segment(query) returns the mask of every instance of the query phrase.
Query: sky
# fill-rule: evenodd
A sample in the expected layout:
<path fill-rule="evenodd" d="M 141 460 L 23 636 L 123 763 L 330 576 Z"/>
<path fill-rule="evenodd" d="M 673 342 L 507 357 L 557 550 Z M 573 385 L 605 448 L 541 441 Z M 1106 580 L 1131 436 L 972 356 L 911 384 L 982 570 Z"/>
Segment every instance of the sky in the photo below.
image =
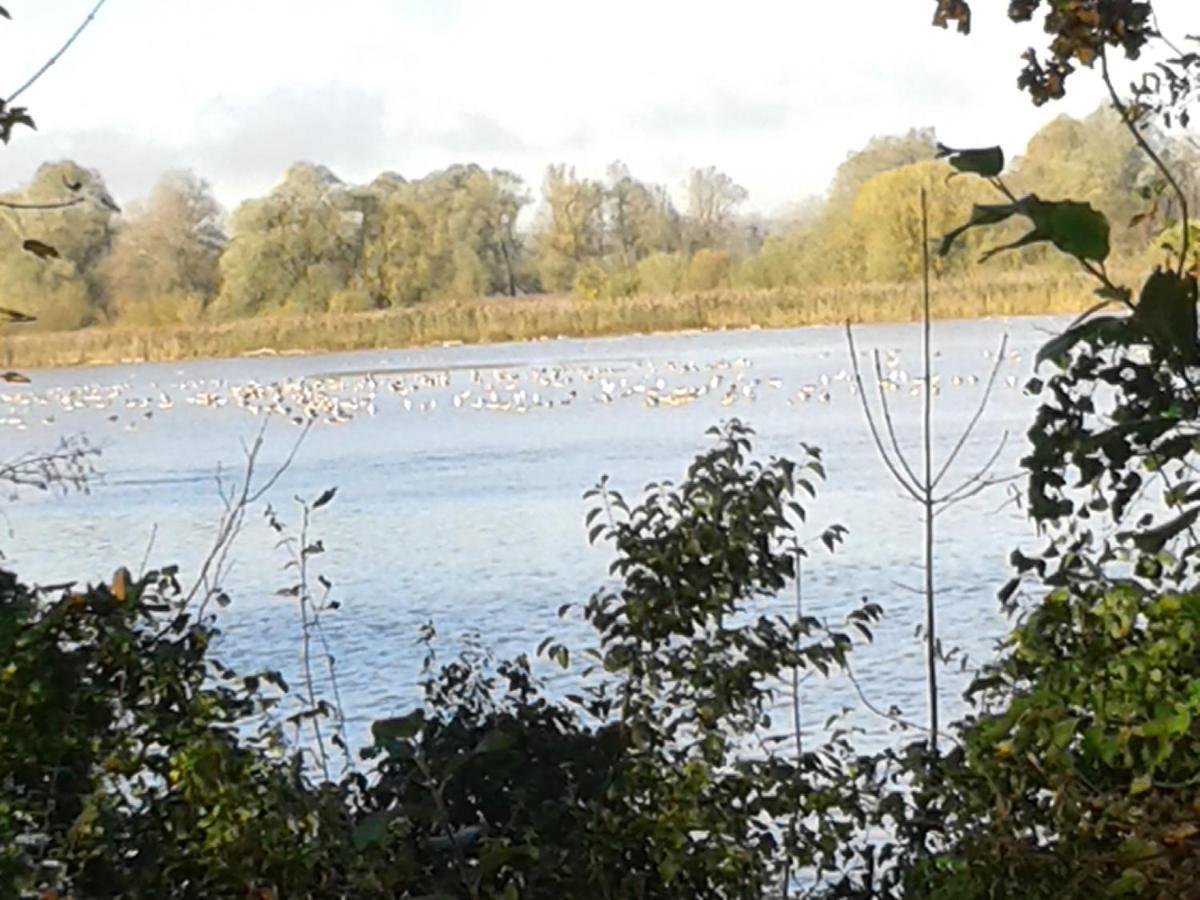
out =
<path fill-rule="evenodd" d="M 931 27 L 933 0 L 526 0 L 109 0 L 76 44 L 19 102 L 29 106 L 40 130 L 19 132 L 4 152 L 0 190 L 26 182 L 42 161 L 67 158 L 100 170 L 118 203 L 144 196 L 162 171 L 188 167 L 210 181 L 225 207 L 269 191 L 290 164 L 302 160 L 326 165 L 347 182 L 365 182 L 384 170 L 415 178 L 458 161 L 508 169 L 524 177 L 536 197 L 546 165 L 565 161 L 585 176 L 602 177 L 609 162 L 622 159 L 640 179 L 665 184 L 679 196 L 690 168 L 715 165 L 749 190 L 748 210 L 774 216 L 825 190 L 839 162 L 871 137 L 929 125 L 952 147 L 1001 143 L 1014 156 L 1040 126 L 1058 114 L 1085 115 L 1103 101 L 1097 78 L 1080 72 L 1068 100 L 1038 109 L 1014 87 L 1023 48 L 1046 43 L 1036 27 L 1010 24 L 1002 0 L 975 0 L 975 28 L 969 38 Z M 6 0 L 0 95 L 8 95 L 47 59 L 88 14 L 96 0 Z M 1195 0 L 1158 0 L 1155 4 L 1164 32 L 1179 35 L 1200 30 Z"/>

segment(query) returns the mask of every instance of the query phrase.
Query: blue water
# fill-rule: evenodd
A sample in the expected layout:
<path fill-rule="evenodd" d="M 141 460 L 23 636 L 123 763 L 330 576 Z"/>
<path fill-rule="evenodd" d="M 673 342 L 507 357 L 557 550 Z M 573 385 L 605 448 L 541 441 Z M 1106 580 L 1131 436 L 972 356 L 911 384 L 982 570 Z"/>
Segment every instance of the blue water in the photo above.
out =
<path fill-rule="evenodd" d="M 393 713 L 418 697 L 418 627 L 430 620 L 451 640 L 474 630 L 500 656 L 530 651 L 551 632 L 587 643 L 585 623 L 555 618 L 562 603 L 581 603 L 609 579 L 610 551 L 587 544 L 582 494 L 604 474 L 632 500 L 649 480 L 679 479 L 712 425 L 736 416 L 756 428 L 758 453 L 798 456 L 800 441 L 822 447 L 829 477 L 810 507 L 809 535 L 835 522 L 849 528 L 848 542 L 833 556 L 819 552 L 805 568 L 806 611 L 834 621 L 867 596 L 887 610 L 874 644 L 855 652 L 856 670 L 873 701 L 924 718 L 923 647 L 913 631 L 923 618 L 921 597 L 908 588 L 921 582 L 920 510 L 893 484 L 880 463 L 847 374 L 849 359 L 841 328 L 748 331 L 37 371 L 29 386 L 7 385 L 0 400 L 1 431 L 8 456 L 51 446 L 62 437 L 83 433 L 102 449 L 99 478 L 87 494 L 22 494 L 6 506 L 2 549 L 9 565 L 33 583 L 107 579 L 118 566 L 179 564 L 186 584 L 208 552 L 222 511 L 218 470 L 228 485 L 243 475 L 247 448 L 261 432 L 260 477 L 282 464 L 303 430 L 289 420 L 302 410 L 265 412 L 269 400 L 236 401 L 248 385 L 309 384 L 311 395 L 344 401 L 342 409 L 319 415 L 287 471 L 245 520 L 223 585 L 234 601 L 220 613 L 219 657 L 242 670 L 275 668 L 296 679 L 301 632 L 295 601 L 275 594 L 294 579 L 261 512 L 270 503 L 290 525 L 300 525 L 296 494 L 311 499 L 336 486 L 336 499 L 315 514 L 311 533 L 328 548 L 312 565 L 330 581 L 341 608 L 325 618 L 351 731 L 360 740 L 370 719 Z M 954 473 L 972 476 L 1008 434 L 994 474 L 1015 474 L 1036 402 L 1021 391 L 1037 345 L 1059 321 L 1026 319 L 945 323 L 935 328 L 937 458 L 943 458 L 980 401 L 993 353 L 1006 332 L 1010 344 L 991 403 Z M 940 517 L 937 551 L 940 631 L 944 646 L 961 648 L 977 665 L 1006 630 L 995 599 L 1011 548 L 1033 537 L 1007 492 L 1020 482 L 990 490 Z M 889 371 L 897 382 L 919 370 L 919 329 L 914 325 L 858 328 L 858 349 L 891 351 Z M 917 466 L 921 391 L 908 380 L 889 395 L 903 446 Z M 815 724 L 856 700 L 844 678 L 805 685 L 806 720 Z M 721 383 L 685 406 L 647 405 L 646 393 L 708 386 L 719 374 Z M 967 674 L 947 672 L 943 709 L 953 714 Z M 863 726 L 882 735 L 888 724 L 866 715 Z M 204 394 L 225 405 L 189 404 Z"/>

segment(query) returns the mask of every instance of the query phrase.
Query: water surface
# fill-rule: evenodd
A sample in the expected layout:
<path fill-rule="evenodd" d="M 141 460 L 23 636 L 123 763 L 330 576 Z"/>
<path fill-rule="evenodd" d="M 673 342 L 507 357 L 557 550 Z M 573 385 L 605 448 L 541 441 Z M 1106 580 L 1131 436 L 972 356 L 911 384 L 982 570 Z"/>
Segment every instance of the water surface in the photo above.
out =
<path fill-rule="evenodd" d="M 561 604 L 582 602 L 608 579 L 609 549 L 587 544 L 582 493 L 604 474 L 632 500 L 649 480 L 678 479 L 714 424 L 735 416 L 755 427 L 760 454 L 798 456 L 801 441 L 823 448 L 829 479 L 810 508 L 811 535 L 833 522 L 850 529 L 846 546 L 832 557 L 821 552 L 806 566 L 806 611 L 835 620 L 868 596 L 888 611 L 874 644 L 854 657 L 864 689 L 882 706 L 898 704 L 915 717 L 923 716 L 922 647 L 913 630 L 921 622 L 919 509 L 904 497 L 880 464 L 849 379 L 844 333 L 835 328 L 714 333 L 36 371 L 31 386 L 8 386 L 0 406 L 8 455 L 50 446 L 61 437 L 83 432 L 103 448 L 102 477 L 89 495 L 24 496 L 7 507 L 4 555 L 25 580 L 44 583 L 105 578 L 118 566 L 180 564 L 186 581 L 205 556 L 221 512 L 217 475 L 240 476 L 247 447 L 267 424 L 259 471 L 268 472 L 285 460 L 301 429 L 290 420 L 310 416 L 301 403 L 325 403 L 292 465 L 265 499 L 291 523 L 300 521 L 292 499 L 337 487 L 336 501 L 318 512 L 313 531 L 328 549 L 316 569 L 330 580 L 342 608 L 327 620 L 348 717 L 358 737 L 369 720 L 392 713 L 417 697 L 418 626 L 430 620 L 448 637 L 476 630 L 500 657 L 531 650 L 551 632 L 587 642 L 585 625 L 555 619 Z M 1009 347 L 990 406 L 954 472 L 974 475 L 1008 432 L 996 474 L 1015 473 L 1036 404 L 1021 391 L 1036 346 L 1059 321 L 1031 320 L 950 322 L 937 326 L 937 453 L 943 458 L 978 405 L 999 339 L 1008 332 Z M 980 662 L 1005 630 L 994 593 L 1007 578 L 1006 558 L 1017 542 L 1031 542 L 1027 523 L 997 487 L 949 512 L 939 521 L 938 566 L 941 639 Z M 296 671 L 300 628 L 293 602 L 275 593 L 293 578 L 260 509 L 248 517 L 227 583 L 234 602 L 220 613 L 220 657 L 237 668 Z M 879 347 L 896 390 L 889 393 L 903 445 L 917 464 L 921 389 L 910 380 L 919 367 L 919 327 L 874 325 L 857 330 L 860 351 Z M 855 702 L 850 685 L 839 681 L 805 687 L 809 722 Z M 963 674 L 947 681 L 947 710 L 957 709 Z M 862 723 L 877 732 L 887 726 L 868 717 Z M 288 385 L 277 402 L 271 384 Z"/>

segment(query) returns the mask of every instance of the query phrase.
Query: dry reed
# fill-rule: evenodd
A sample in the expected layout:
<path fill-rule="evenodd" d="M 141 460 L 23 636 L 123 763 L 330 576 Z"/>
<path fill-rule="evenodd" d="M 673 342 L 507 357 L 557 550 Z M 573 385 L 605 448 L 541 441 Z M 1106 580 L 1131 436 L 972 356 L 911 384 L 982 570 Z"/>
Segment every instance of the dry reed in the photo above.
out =
<path fill-rule="evenodd" d="M 720 291 L 652 297 L 586 300 L 564 297 L 493 298 L 374 312 L 271 317 L 146 328 L 107 326 L 68 332 L 24 332 L 12 326 L 0 338 L 0 354 L 9 369 L 229 357 L 257 354 L 300 354 L 461 343 L 486 343 L 676 331 L 790 327 L 854 322 L 869 323 L 916 321 L 921 315 L 921 294 L 913 285 L 872 285 Z M 995 278 L 946 281 L 937 286 L 932 299 L 935 319 L 999 317 L 1068 313 L 1085 308 L 1092 300 L 1087 282 L 1071 276 L 1026 275 Z"/>

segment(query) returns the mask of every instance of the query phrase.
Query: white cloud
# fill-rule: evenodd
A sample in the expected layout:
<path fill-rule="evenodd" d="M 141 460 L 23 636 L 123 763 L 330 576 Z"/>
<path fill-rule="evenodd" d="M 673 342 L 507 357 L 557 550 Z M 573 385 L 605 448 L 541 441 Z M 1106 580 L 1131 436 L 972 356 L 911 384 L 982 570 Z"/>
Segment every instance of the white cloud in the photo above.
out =
<path fill-rule="evenodd" d="M 949 142 L 964 145 L 1001 141 L 1017 153 L 1031 132 L 1058 112 L 1086 113 L 1102 99 L 1094 78 L 1081 73 L 1068 103 L 1038 110 L 1014 88 L 1020 49 L 1044 42 L 1032 27 L 1014 28 L 992 0 L 976 2 L 976 33 L 967 39 L 929 27 L 933 0 L 816 3 L 812 0 L 745 0 L 736 6 L 715 0 L 352 0 L 209 0 L 203 4 L 137 0 L 111 0 L 77 45 L 26 97 L 42 131 L 18 136 L 9 149 L 2 187 L 26 179 L 39 160 L 70 155 L 103 171 L 115 192 L 127 199 L 144 191 L 165 167 L 190 166 L 213 181 L 226 204 L 266 190 L 299 158 L 323 163 L 349 180 L 366 180 L 385 168 L 413 176 L 462 160 L 514 169 L 536 189 L 547 162 L 567 161 L 598 177 L 611 159 L 623 159 L 638 176 L 680 187 L 690 166 L 716 164 L 747 185 L 754 208 L 768 212 L 823 189 L 840 159 L 873 135 L 933 124 Z M 81 20 L 95 0 L 10 0 L 1 88 L 31 72 Z M 1197 30 L 1190 0 L 1160 0 L 1160 17 L 1169 31 Z"/>

